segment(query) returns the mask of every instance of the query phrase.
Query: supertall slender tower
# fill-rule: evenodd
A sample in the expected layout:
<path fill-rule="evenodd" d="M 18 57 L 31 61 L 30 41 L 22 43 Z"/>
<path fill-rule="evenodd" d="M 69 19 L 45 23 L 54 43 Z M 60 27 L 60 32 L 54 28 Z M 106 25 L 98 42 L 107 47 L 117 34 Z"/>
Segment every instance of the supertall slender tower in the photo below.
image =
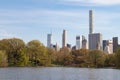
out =
<path fill-rule="evenodd" d="M 62 47 L 66 47 L 67 43 L 67 31 L 65 30 L 63 30 L 62 39 Z"/>
<path fill-rule="evenodd" d="M 89 10 L 89 34 L 92 34 L 93 32 L 93 11 L 91 10 Z"/>
<path fill-rule="evenodd" d="M 89 49 L 92 50 L 96 49 L 100 50 L 104 50 L 102 48 L 102 34 L 100 33 L 93 33 L 93 11 L 91 10 L 89 10 Z"/>

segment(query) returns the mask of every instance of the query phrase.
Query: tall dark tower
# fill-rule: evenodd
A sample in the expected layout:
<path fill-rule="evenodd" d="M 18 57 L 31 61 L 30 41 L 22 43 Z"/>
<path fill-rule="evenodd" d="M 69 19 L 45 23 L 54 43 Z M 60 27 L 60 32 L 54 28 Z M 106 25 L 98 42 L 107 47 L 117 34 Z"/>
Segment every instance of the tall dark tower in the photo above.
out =
<path fill-rule="evenodd" d="M 89 10 L 89 34 L 92 34 L 93 32 L 93 11 L 91 10 Z"/>
<path fill-rule="evenodd" d="M 118 45 L 118 37 L 113 37 L 113 52 L 115 53 L 117 51 Z"/>

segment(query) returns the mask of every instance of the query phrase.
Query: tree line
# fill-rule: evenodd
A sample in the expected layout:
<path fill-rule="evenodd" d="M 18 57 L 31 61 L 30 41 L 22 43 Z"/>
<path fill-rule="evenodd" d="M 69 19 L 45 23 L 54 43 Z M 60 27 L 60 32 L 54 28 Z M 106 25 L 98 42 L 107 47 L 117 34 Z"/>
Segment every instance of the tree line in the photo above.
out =
<path fill-rule="evenodd" d="M 56 51 L 53 49 L 48 48 L 44 46 L 41 42 L 37 40 L 33 40 L 29 42 L 26 45 L 25 42 L 23 40 L 16 38 L 13 38 L 9 39 L 4 39 L 0 40 L 0 67 L 28 67 L 45 66 L 62 66 L 79 67 L 96 67 L 94 68 L 109 67 L 120 68 L 120 48 L 116 53 L 110 54 L 108 54 L 102 51 L 98 50 L 93 50 L 91 51 L 86 49 L 72 50 L 71 51 L 66 47 L 60 49 L 60 51 Z"/>

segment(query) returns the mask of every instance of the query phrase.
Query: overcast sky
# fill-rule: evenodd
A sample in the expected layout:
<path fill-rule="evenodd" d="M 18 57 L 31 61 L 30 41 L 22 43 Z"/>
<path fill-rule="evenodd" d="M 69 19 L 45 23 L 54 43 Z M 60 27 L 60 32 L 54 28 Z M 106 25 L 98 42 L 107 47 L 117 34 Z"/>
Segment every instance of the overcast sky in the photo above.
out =
<path fill-rule="evenodd" d="M 61 47 L 62 35 L 63 29 L 66 29 L 67 31 L 67 38 L 68 38 L 67 42 L 73 45 L 75 45 L 75 39 L 77 35 L 82 35 L 86 36 L 86 39 L 88 36 L 89 30 L 89 10 L 91 10 L 92 8 L 94 15 L 94 32 L 96 33 L 100 33 L 103 35 L 103 39 L 111 39 L 116 36 L 119 37 L 120 33 L 120 0 L 0 0 L 0 39 L 7 38 L 11 38 L 15 37 L 23 39 L 26 42 L 36 39 L 39 40 L 46 45 L 47 39 L 47 35 L 48 33 L 52 33 L 52 43 L 56 45 L 56 41 Z"/>

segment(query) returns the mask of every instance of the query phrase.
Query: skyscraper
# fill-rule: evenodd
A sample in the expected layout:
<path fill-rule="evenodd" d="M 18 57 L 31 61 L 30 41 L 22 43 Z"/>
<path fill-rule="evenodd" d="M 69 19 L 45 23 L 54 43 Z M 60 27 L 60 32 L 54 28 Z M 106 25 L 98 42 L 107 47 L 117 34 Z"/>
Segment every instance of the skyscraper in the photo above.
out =
<path fill-rule="evenodd" d="M 51 40 L 52 34 L 48 34 L 47 37 L 47 47 L 49 48 L 53 47 L 52 46 Z"/>
<path fill-rule="evenodd" d="M 65 30 L 63 30 L 62 39 L 62 47 L 66 47 L 67 45 L 67 31 Z"/>
<path fill-rule="evenodd" d="M 92 34 L 93 32 L 93 11 L 91 10 L 89 10 L 89 34 Z"/>
<path fill-rule="evenodd" d="M 104 50 L 102 48 L 102 35 L 99 33 L 93 33 L 93 11 L 91 10 L 89 10 L 89 37 L 88 35 L 89 39 L 89 49 L 92 50 L 96 49 L 100 50 Z"/>
<path fill-rule="evenodd" d="M 118 47 L 118 37 L 113 37 L 113 52 L 116 52 Z"/>
<path fill-rule="evenodd" d="M 80 40 L 80 36 L 76 36 L 76 48 L 77 50 L 80 49 L 80 45 L 81 41 Z"/>
<path fill-rule="evenodd" d="M 104 52 L 108 53 L 109 54 L 113 53 L 113 41 L 111 40 L 103 40 L 103 48 Z"/>
<path fill-rule="evenodd" d="M 95 33 L 93 34 L 89 34 L 89 49 L 92 50 L 96 49 L 103 50 L 102 47 L 102 35 L 99 33 Z"/>
<path fill-rule="evenodd" d="M 105 47 L 108 45 L 107 40 L 103 40 L 103 50 L 105 50 Z"/>
<path fill-rule="evenodd" d="M 112 40 L 108 40 L 109 52 L 110 50 L 109 54 L 113 53 L 113 41 Z"/>

